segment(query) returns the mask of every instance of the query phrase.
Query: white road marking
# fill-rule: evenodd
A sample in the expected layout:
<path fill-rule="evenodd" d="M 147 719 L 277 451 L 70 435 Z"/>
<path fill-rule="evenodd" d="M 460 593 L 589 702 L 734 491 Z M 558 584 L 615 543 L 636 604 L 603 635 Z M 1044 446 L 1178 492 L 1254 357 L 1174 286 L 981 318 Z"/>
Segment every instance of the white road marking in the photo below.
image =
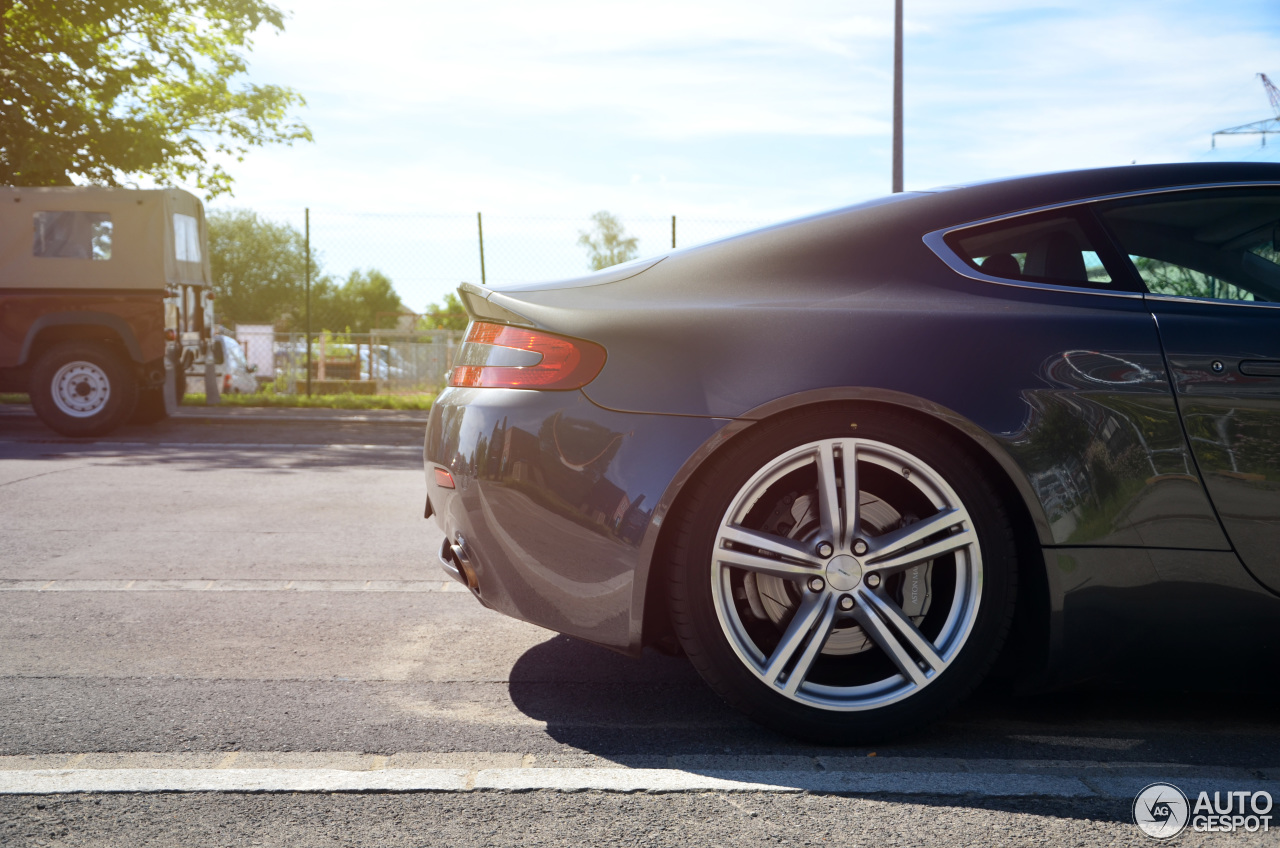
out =
<path fill-rule="evenodd" d="M 1276 770 L 1265 770 L 1267 778 L 1252 770 L 1192 767 L 1178 764 L 1125 764 L 1023 761 L 813 758 L 809 769 L 759 769 L 757 757 L 708 757 L 707 768 L 630 768 L 607 762 L 597 767 L 533 767 L 534 754 L 428 754 L 366 755 L 338 752 L 307 754 L 290 753 L 206 754 L 133 754 L 13 756 L 0 758 L 0 794 L 141 793 L 170 792 L 430 792 L 523 791 L 653 793 L 703 792 L 836 793 L 859 795 L 1016 797 L 1132 799 L 1141 788 L 1154 782 L 1171 781 L 1187 792 L 1224 787 L 1277 792 Z M 449 764 L 422 769 L 409 764 L 424 760 Z M 820 769 L 821 762 L 843 762 L 848 768 Z M 483 767 L 518 759 L 520 767 Z M 155 767 L 147 762 L 193 765 L 200 767 Z M 63 760 L 65 767 L 48 767 L 52 760 Z M 97 761 L 99 767 L 75 767 Z"/>
<path fill-rule="evenodd" d="M 93 452 L 100 448 L 140 448 L 163 449 L 167 448 L 190 449 L 258 449 L 262 450 L 305 449 L 332 451 L 377 451 L 414 453 L 421 456 L 423 450 L 421 446 L 365 444 L 287 443 L 260 443 L 174 442 L 76 441 L 51 439 L 29 439 L 25 440 L 0 440 L 0 445 L 51 445 L 80 448 L 79 453 Z"/>
<path fill-rule="evenodd" d="M 350 580 L 180 579 L 117 579 L 95 580 L 90 579 L 18 580 L 0 580 L 0 592 L 292 592 L 296 593 L 311 592 L 414 593 L 468 593 L 467 587 L 451 580 L 416 581 L 412 580 Z"/>

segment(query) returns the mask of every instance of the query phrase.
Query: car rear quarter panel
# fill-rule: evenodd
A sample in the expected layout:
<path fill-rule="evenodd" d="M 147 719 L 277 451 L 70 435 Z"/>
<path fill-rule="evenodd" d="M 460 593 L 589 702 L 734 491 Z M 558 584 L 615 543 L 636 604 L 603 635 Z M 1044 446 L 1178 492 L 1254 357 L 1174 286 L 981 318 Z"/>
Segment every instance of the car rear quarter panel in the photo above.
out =
<path fill-rule="evenodd" d="M 481 601 L 508 615 L 613 648 L 633 652 L 640 650 L 646 574 L 656 532 L 655 508 L 681 468 L 730 422 L 715 418 L 632 414 L 601 409 L 579 392 L 451 388 L 442 393 L 434 406 L 425 444 L 429 496 L 438 520 L 450 540 L 460 537 L 479 579 Z M 434 482 L 433 465 L 449 469 L 456 488 L 444 489 Z"/>

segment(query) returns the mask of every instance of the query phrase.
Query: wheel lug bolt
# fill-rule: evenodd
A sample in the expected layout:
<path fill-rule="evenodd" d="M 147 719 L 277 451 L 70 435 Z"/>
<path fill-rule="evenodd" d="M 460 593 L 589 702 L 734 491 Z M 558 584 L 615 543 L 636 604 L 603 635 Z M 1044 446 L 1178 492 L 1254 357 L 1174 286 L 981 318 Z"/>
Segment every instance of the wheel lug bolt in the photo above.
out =
<path fill-rule="evenodd" d="M 848 611 L 854 608 L 855 602 L 852 596 L 848 595 L 844 595 L 838 600 L 838 605 L 841 610 Z"/>
<path fill-rule="evenodd" d="M 868 549 L 867 541 L 859 539 L 853 544 L 853 550 L 855 554 L 860 556 L 866 553 Z"/>
<path fill-rule="evenodd" d="M 817 554 L 821 557 L 830 557 L 834 551 L 834 549 L 831 543 L 826 541 L 821 541 L 816 547 Z"/>
<path fill-rule="evenodd" d="M 879 575 L 874 573 L 866 576 L 865 581 L 868 586 L 872 588 L 878 587 L 881 583 L 881 579 Z"/>
<path fill-rule="evenodd" d="M 808 588 L 814 592 L 821 592 L 825 585 L 824 580 L 819 577 L 811 577 L 808 582 Z"/>

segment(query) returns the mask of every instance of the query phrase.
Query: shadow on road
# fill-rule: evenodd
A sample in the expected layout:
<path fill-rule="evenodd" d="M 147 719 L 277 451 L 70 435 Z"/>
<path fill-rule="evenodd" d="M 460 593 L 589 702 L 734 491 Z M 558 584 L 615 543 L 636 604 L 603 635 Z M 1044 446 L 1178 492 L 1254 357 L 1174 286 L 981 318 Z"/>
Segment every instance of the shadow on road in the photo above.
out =
<path fill-rule="evenodd" d="M 1223 694 L 1211 692 L 1131 691 L 1098 687 L 1020 697 L 998 684 L 986 685 L 942 721 L 890 743 L 868 748 L 826 748 L 796 742 L 753 724 L 716 698 L 684 658 L 670 658 L 648 652 L 638 661 L 560 635 L 530 649 L 520 657 L 510 673 L 510 695 L 515 706 L 530 717 L 546 723 L 547 733 L 559 742 L 626 765 L 657 766 L 674 758 L 682 769 L 698 771 L 697 756 L 767 756 L 756 769 L 782 768 L 777 757 L 814 758 L 878 757 L 877 766 L 893 769 L 892 758 L 1015 760 L 1030 764 L 1072 761 L 1084 765 L 1176 764 L 1199 767 L 1265 768 L 1280 762 L 1280 716 L 1274 711 L 1274 694 Z M 937 805 L 1044 811 L 1046 803 L 1064 817 L 1129 819 L 1128 805 L 1098 802 L 939 798 Z M 564 683 L 565 669 L 572 669 L 572 683 Z M 926 768 L 917 760 L 907 770 Z"/>

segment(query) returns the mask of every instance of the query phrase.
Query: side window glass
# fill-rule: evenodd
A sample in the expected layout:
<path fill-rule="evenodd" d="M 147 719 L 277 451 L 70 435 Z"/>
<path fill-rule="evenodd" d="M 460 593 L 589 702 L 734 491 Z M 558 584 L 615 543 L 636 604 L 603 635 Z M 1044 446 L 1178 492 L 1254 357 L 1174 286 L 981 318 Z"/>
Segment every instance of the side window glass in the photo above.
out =
<path fill-rule="evenodd" d="M 1086 231 L 1074 215 L 1056 212 L 1039 215 L 1030 215 L 953 233 L 948 238 L 948 243 L 964 261 L 976 270 L 988 275 L 1013 280 L 1075 286 L 1108 288 L 1112 283 L 1112 278 Z"/>
<path fill-rule="evenodd" d="M 1152 293 L 1226 301 L 1280 302 L 1280 190 L 1237 189 L 1155 196 L 1103 206 L 1100 216 L 1128 256 L 1148 290 Z"/>
<path fill-rule="evenodd" d="M 195 262 L 201 262 L 199 231 L 199 223 L 195 217 L 180 213 L 173 213 L 172 218 L 173 222 L 175 258 L 180 261 Z"/>
<path fill-rule="evenodd" d="M 58 211 L 41 211 L 34 213 L 34 232 L 33 255 L 42 258 L 65 258 L 99 260 L 111 259 L 113 227 L 110 213 Z"/>

